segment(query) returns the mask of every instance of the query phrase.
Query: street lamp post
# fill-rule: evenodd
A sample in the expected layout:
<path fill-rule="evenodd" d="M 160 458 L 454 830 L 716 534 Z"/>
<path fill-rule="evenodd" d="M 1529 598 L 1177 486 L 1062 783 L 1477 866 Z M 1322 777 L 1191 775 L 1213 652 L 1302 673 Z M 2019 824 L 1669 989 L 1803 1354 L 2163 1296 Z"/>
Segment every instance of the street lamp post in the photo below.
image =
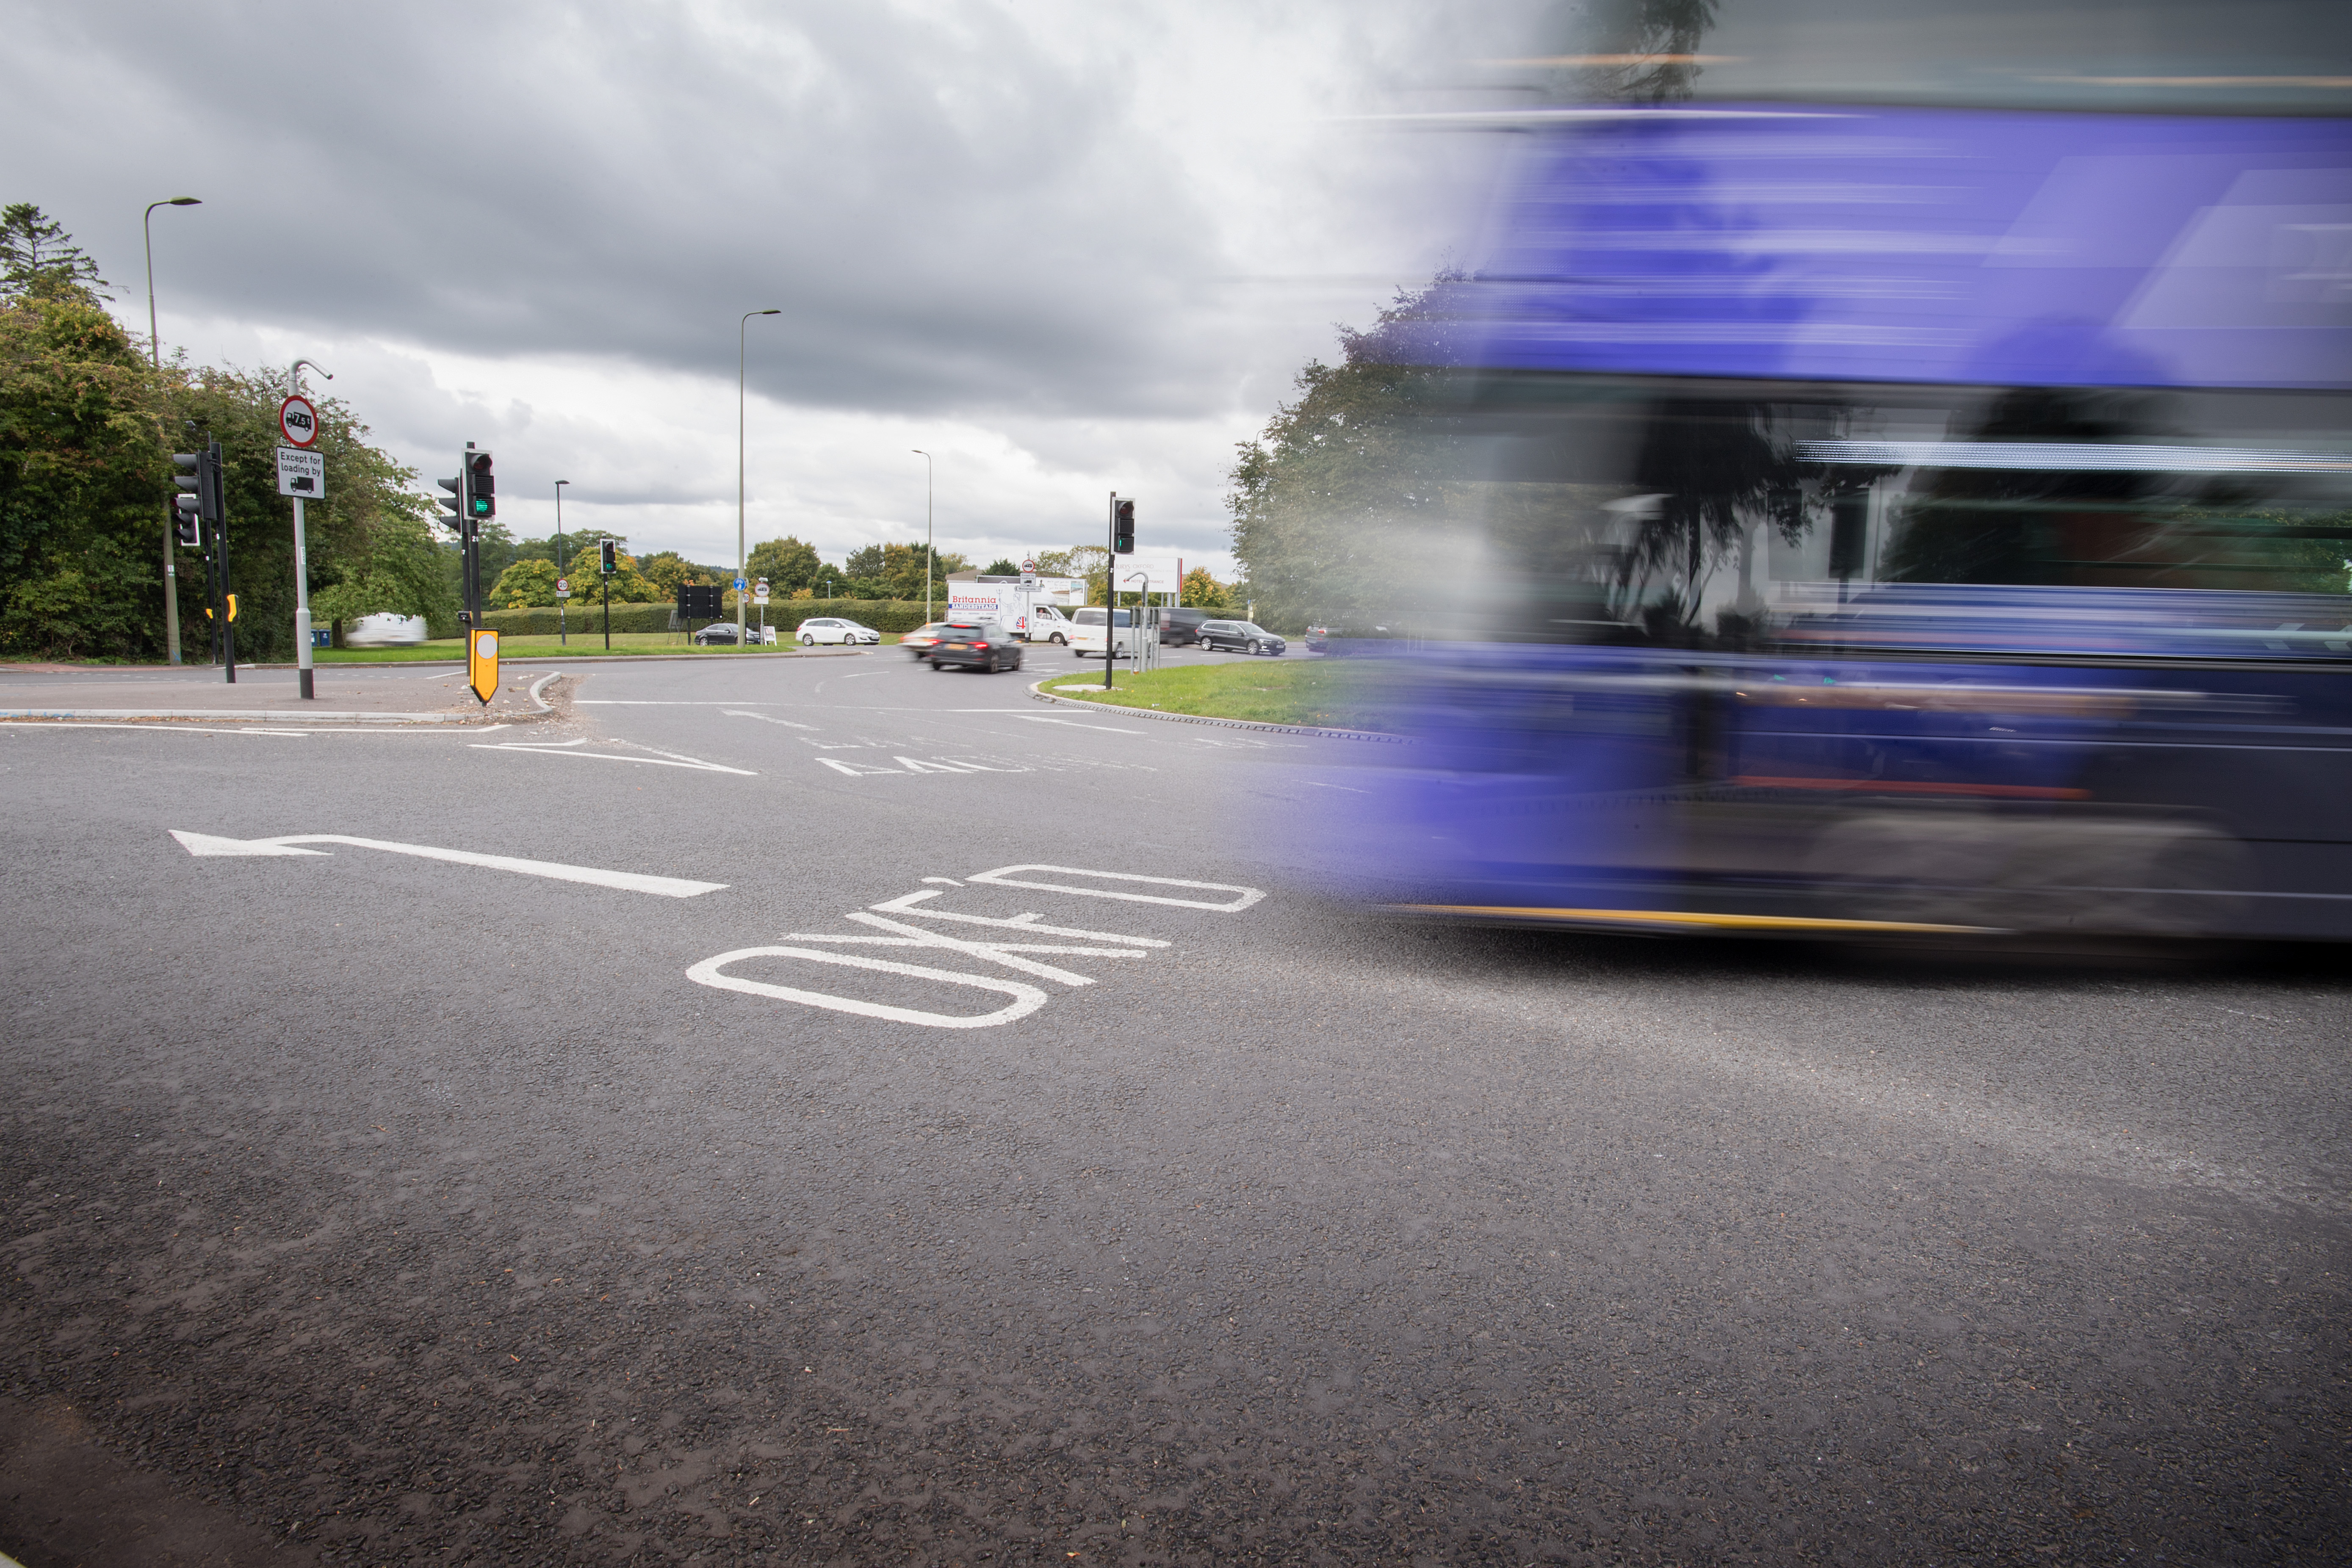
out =
<path fill-rule="evenodd" d="M 926 625 L 932 619 L 932 562 L 935 552 L 933 539 L 933 479 L 935 471 L 932 456 L 923 449 L 912 449 L 916 455 L 925 455 L 927 463 L 926 550 Z"/>
<path fill-rule="evenodd" d="M 752 316 L 771 316 L 781 313 L 776 308 L 746 312 L 739 322 L 739 548 L 736 581 L 744 581 L 746 562 L 745 519 L 745 393 L 748 321 Z M 736 647 L 740 650 L 744 645 L 745 616 L 745 592 L 740 588 L 736 591 L 737 615 Z"/>
<path fill-rule="evenodd" d="M 176 588 L 175 520 L 167 507 L 167 518 L 163 539 L 164 582 L 163 586 L 169 663 L 175 665 L 182 663 Z M 152 213 L 157 206 L 202 205 L 199 198 L 184 196 L 149 204 L 142 214 L 142 228 L 145 237 L 147 279 L 151 310 L 151 362 L 160 376 L 160 346 L 152 276 Z"/>
<path fill-rule="evenodd" d="M 567 566 L 563 547 L 563 534 L 561 517 L 562 489 L 572 481 L 564 479 L 555 480 L 556 530 L 556 562 L 559 580 L 567 576 Z M 569 600 L 559 593 L 559 621 L 560 647 L 568 647 L 568 631 L 566 616 Z"/>
<path fill-rule="evenodd" d="M 307 576 L 307 553 L 303 497 L 293 496 L 294 569 L 297 591 L 297 603 L 295 623 L 298 659 L 298 689 L 300 700 L 314 699 L 314 661 Z M 306 358 L 297 358 L 289 372 L 290 391 L 297 395 L 300 395 L 299 373 L 306 364 L 318 371 L 326 379 L 332 381 L 332 374 Z"/>

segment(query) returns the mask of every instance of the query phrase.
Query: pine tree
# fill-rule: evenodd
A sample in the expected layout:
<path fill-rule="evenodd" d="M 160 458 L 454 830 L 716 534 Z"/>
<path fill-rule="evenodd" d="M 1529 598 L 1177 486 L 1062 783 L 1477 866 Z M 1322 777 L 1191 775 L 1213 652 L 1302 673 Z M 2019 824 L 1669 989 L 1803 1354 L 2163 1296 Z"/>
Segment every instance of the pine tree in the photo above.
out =
<path fill-rule="evenodd" d="M 100 277 L 97 264 L 76 245 L 59 223 L 47 217 L 34 203 L 13 203 L 0 209 L 0 303 L 30 293 L 68 293 L 95 300 L 112 286 Z"/>

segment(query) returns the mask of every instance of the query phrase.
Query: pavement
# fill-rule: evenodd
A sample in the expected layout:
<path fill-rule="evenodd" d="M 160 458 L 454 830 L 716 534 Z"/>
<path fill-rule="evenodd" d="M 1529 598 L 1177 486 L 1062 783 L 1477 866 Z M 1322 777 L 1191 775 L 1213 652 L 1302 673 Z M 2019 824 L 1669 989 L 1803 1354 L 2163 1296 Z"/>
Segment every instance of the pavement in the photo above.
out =
<path fill-rule="evenodd" d="M 2228 1563 L 2339 1560 L 2352 1521 L 2345 1483 L 2352 1237 L 2352 985 L 2331 955 L 2030 965 L 1398 923 L 1334 897 L 1328 807 L 1406 749 L 1037 704 L 1028 683 L 1085 664 L 1036 649 L 1021 674 L 936 673 L 889 649 L 835 660 L 603 664 L 546 689 L 554 716 L 530 726 L 0 725 L 15 922 L 0 958 L 0 1115 L 11 1281 L 0 1321 L 0 1549 L 27 1564 L 158 1560 L 158 1540 L 224 1563 Z"/>
<path fill-rule="evenodd" d="M 237 681 L 228 683 L 220 667 L 132 667 L 121 668 L 0 665 L 0 720 L 142 721 L 259 718 L 311 721 L 398 722 L 516 721 L 541 711 L 527 693 L 546 669 L 502 671 L 501 690 L 487 710 L 469 689 L 464 666 L 352 668 L 328 666 L 315 669 L 312 699 L 301 699 L 293 667 L 239 668 Z"/>

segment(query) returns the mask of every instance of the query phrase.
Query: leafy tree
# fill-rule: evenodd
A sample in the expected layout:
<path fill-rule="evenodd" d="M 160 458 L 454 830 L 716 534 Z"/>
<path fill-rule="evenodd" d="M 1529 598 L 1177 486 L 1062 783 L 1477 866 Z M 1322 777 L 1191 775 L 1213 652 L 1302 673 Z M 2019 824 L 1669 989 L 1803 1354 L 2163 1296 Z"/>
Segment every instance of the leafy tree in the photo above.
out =
<path fill-rule="evenodd" d="M 161 647 L 160 555 L 171 469 L 159 433 L 160 380 L 125 332 L 85 290 L 19 288 L 0 309 L 0 649 L 59 657 L 150 655 Z"/>
<path fill-rule="evenodd" d="M 1204 567 L 1197 567 L 1184 574 L 1180 585 L 1180 604 L 1183 606 L 1224 611 L 1230 609 L 1233 600 L 1230 587 L 1219 582 Z"/>
<path fill-rule="evenodd" d="M 675 602 L 680 587 L 686 585 L 719 585 L 731 582 L 732 573 L 721 568 L 703 566 L 687 560 L 674 551 L 664 551 L 639 557 L 638 571 L 661 592 L 662 596 Z"/>
<path fill-rule="evenodd" d="M 797 596 L 799 590 L 810 586 L 823 566 L 815 548 L 793 536 L 762 542 L 752 547 L 747 558 L 747 575 L 754 582 L 764 575 L 776 595 Z"/>
<path fill-rule="evenodd" d="M 1000 557 L 982 569 L 983 575 L 1017 575 L 1020 571 L 1020 565 L 1007 558 Z"/>
<path fill-rule="evenodd" d="M 878 544 L 870 544 L 850 552 L 845 558 L 843 571 L 845 577 L 852 579 L 879 578 L 885 571 L 885 547 Z"/>
<path fill-rule="evenodd" d="M 567 574 L 572 583 L 575 602 L 602 604 L 605 596 L 604 580 L 601 575 L 601 552 L 596 540 L 604 536 L 619 540 L 619 535 L 583 536 L 586 543 L 572 555 Z M 676 596 L 665 594 L 639 572 L 636 558 L 616 550 L 616 572 L 610 580 L 610 597 L 613 603 L 659 603 Z"/>
<path fill-rule="evenodd" d="M 505 608 L 551 607 L 558 604 L 556 586 L 560 575 L 552 560 L 529 558 L 519 560 L 504 571 L 485 597 L 486 606 Z"/>
<path fill-rule="evenodd" d="M 15 202 L 0 209 L 0 302 L 10 301 L 26 293 L 67 295 L 94 303 L 110 285 L 100 278 L 97 264 L 79 248 L 58 223 L 47 218 L 35 204 Z"/>

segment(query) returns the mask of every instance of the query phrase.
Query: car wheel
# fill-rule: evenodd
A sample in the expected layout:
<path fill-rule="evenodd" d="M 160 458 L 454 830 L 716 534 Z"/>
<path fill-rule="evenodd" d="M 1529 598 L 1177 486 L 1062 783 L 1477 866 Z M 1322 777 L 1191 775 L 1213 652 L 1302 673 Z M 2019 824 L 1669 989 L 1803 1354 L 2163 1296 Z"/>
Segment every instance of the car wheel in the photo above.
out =
<path fill-rule="evenodd" d="M 803 633 L 799 639 L 803 647 L 806 647 L 814 646 L 815 638 L 812 635 Z"/>
<path fill-rule="evenodd" d="M 1051 638 L 1052 643 L 1057 646 L 1066 646 L 1066 639 L 1062 634 L 1056 633 Z"/>

